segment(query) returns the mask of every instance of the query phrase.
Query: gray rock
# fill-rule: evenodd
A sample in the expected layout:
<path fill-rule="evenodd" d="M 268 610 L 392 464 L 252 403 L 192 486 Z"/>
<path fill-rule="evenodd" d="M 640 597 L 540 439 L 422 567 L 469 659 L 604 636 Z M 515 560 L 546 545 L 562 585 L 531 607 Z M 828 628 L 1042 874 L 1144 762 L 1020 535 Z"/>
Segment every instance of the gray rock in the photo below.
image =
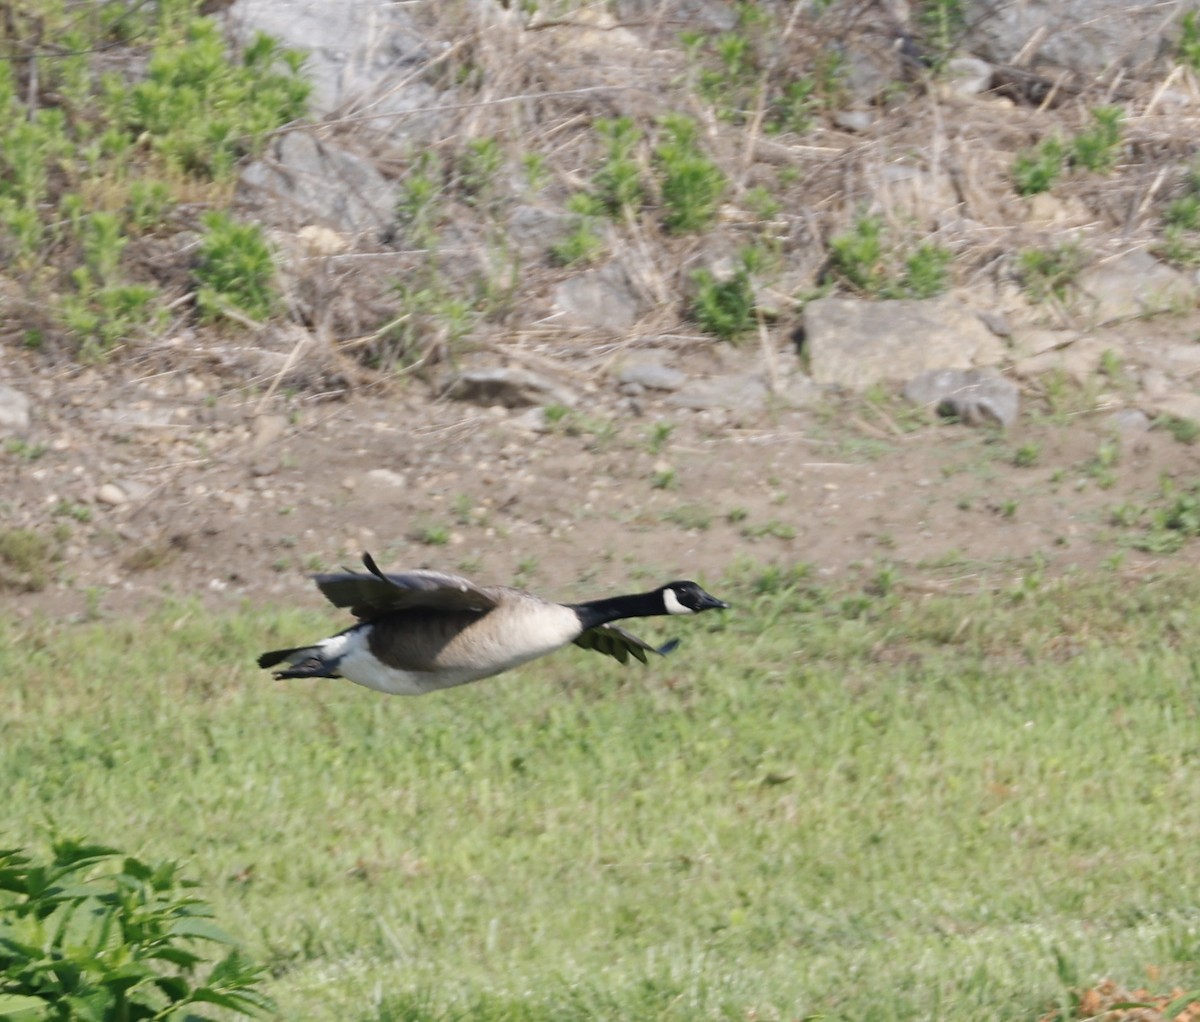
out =
<path fill-rule="evenodd" d="M 1100 323 L 1170 311 L 1195 304 L 1197 294 L 1196 284 L 1189 278 L 1156 259 L 1143 249 L 1125 254 L 1114 260 L 1095 265 L 1080 276 L 1077 286 L 1085 297 L 1091 318 Z"/>
<path fill-rule="evenodd" d="M 761 376 L 755 373 L 734 373 L 711 378 L 691 380 L 667 398 L 667 403 L 679 407 L 695 410 L 721 409 L 735 411 L 753 411 L 764 407 L 770 393 L 767 385 Z"/>
<path fill-rule="evenodd" d="M 1145 412 L 1136 408 L 1127 408 L 1114 412 L 1105 418 L 1104 423 L 1107 428 L 1114 432 L 1124 434 L 1133 434 L 1145 432 L 1150 428 L 1151 420 Z"/>
<path fill-rule="evenodd" d="M 533 261 L 542 259 L 551 248 L 568 234 L 576 218 L 572 215 L 559 211 L 526 204 L 516 208 L 509 219 L 507 237 L 517 252 L 525 259 Z"/>
<path fill-rule="evenodd" d="M 879 172 L 873 189 L 878 201 L 895 215 L 933 224 L 961 205 L 961 199 L 949 173 L 936 173 L 908 164 L 888 164 Z"/>
<path fill-rule="evenodd" d="M 376 468 L 367 471 L 363 477 L 364 482 L 370 486 L 381 489 L 393 489 L 400 490 L 405 488 L 407 484 L 406 478 L 403 474 L 387 468 Z"/>
<path fill-rule="evenodd" d="M 1190 392 L 1174 392 L 1146 402 L 1147 410 L 1157 416 L 1162 415 L 1200 422 L 1200 395 Z"/>
<path fill-rule="evenodd" d="M 941 77 L 943 89 L 951 95 L 970 97 L 985 92 L 990 88 L 993 75 L 993 68 L 988 62 L 973 56 L 959 56 L 948 61 Z"/>
<path fill-rule="evenodd" d="M 1164 54 L 1164 31 L 1194 3 L 1165 3 L 1153 0 L 971 0 L 966 20 L 970 28 L 962 44 L 963 48 L 997 64 L 1012 64 L 1018 55 L 1033 69 L 1047 63 L 1074 71 L 1089 79 L 1116 66 L 1132 68 L 1150 64 Z"/>
<path fill-rule="evenodd" d="M 597 269 L 584 272 L 560 283 L 554 290 L 554 305 L 564 318 L 581 327 L 604 329 L 619 333 L 629 329 L 642 313 L 642 304 L 624 267 L 618 262 L 612 261 Z"/>
<path fill-rule="evenodd" d="M 1016 375 L 1025 379 L 1035 378 L 1049 372 L 1061 372 L 1082 383 L 1094 376 L 1107 352 L 1120 348 L 1117 339 L 1085 334 L 1070 335 L 1066 343 L 1059 346 L 1052 346 L 1028 357 L 1018 357 L 1012 366 Z M 1022 349 L 1015 345 L 1018 354 Z"/>
<path fill-rule="evenodd" d="M 379 231 L 394 220 L 395 195 L 391 186 L 372 164 L 355 154 L 322 141 L 306 131 L 292 131 L 284 134 L 270 147 L 262 159 L 253 162 L 243 171 L 239 184 L 242 192 L 257 200 L 265 198 L 293 209 L 293 217 L 306 222 L 317 221 L 347 232 Z"/>
<path fill-rule="evenodd" d="M 247 43 L 260 31 L 279 39 L 284 46 L 306 52 L 304 75 L 314 85 L 309 107 L 316 116 L 351 116 L 362 111 L 371 118 L 363 123 L 378 133 L 400 138 L 425 135 L 448 116 L 436 110 L 446 102 L 420 71 L 431 55 L 405 5 L 381 3 L 376 0 L 347 0 L 333 5 L 322 0 L 238 0 L 228 9 L 227 22 L 233 34 Z"/>
<path fill-rule="evenodd" d="M 0 383 L 0 436 L 24 432 L 30 427 L 30 400 L 24 393 Z"/>
<path fill-rule="evenodd" d="M 636 362 L 622 367 L 618 375 L 618 382 L 623 386 L 636 386 L 648 389 L 666 391 L 676 391 L 687 382 L 688 377 L 685 372 L 654 362 Z"/>
<path fill-rule="evenodd" d="M 869 111 L 857 109 L 851 109 L 834 112 L 833 121 L 836 126 L 846 131 L 854 133 L 866 133 L 874 123 L 874 117 Z"/>
<path fill-rule="evenodd" d="M 909 381 L 904 388 L 904 397 L 916 404 L 933 408 L 941 415 L 954 417 L 967 425 L 998 425 L 1006 429 L 1015 423 L 1019 412 L 1020 392 L 1016 384 L 990 369 L 972 370 L 945 369 L 925 372 Z"/>
<path fill-rule="evenodd" d="M 876 302 L 852 298 L 825 298 L 807 303 L 804 312 L 805 348 L 811 375 L 816 382 L 860 390 L 882 380 L 908 379 L 931 369 L 964 368 L 998 363 L 1005 357 L 1005 347 L 972 310 L 946 299 L 885 301 Z"/>
<path fill-rule="evenodd" d="M 442 392 L 449 397 L 485 406 L 500 405 L 509 408 L 520 408 L 553 404 L 573 407 L 579 399 L 571 389 L 545 376 L 521 368 L 491 368 L 457 373 L 448 380 Z"/>

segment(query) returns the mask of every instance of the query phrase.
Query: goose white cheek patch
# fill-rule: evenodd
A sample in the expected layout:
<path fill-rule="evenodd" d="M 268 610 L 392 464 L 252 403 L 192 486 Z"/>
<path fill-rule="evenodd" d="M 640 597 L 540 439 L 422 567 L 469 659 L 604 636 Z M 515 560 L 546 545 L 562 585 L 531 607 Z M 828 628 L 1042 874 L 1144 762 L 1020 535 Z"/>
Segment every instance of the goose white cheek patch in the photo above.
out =
<path fill-rule="evenodd" d="M 664 605 L 668 613 L 674 615 L 691 614 L 695 612 L 681 603 L 673 589 L 668 588 L 663 591 Z"/>

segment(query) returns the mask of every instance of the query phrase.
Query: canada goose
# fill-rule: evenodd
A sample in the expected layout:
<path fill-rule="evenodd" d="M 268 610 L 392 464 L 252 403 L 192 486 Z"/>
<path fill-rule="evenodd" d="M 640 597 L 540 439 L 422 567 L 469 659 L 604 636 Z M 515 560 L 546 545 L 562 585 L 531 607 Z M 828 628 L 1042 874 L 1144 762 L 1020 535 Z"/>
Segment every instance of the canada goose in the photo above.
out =
<path fill-rule="evenodd" d="M 367 552 L 362 561 L 370 574 L 351 572 L 313 575 L 318 588 L 338 608 L 349 608 L 359 623 L 313 645 L 267 652 L 258 657 L 259 666 L 266 669 L 285 662 L 290 666 L 273 674 L 277 678 L 342 678 L 388 694 L 417 695 L 482 679 L 506 671 L 571 643 L 609 655 L 624 664 L 630 655 L 645 663 L 648 651 L 664 655 L 677 646 L 677 639 L 656 648 L 611 623 L 619 619 L 698 612 L 729 606 L 690 581 L 675 581 L 650 592 L 570 604 L 552 602 L 518 589 L 500 586 L 482 587 L 456 575 L 422 569 L 385 575 Z"/>

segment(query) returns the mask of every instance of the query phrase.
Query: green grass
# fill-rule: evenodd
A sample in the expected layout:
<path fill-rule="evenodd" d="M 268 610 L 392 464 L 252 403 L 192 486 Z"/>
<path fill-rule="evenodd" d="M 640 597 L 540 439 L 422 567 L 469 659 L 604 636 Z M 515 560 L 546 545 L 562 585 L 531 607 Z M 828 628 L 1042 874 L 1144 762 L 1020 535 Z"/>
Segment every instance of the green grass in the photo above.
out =
<path fill-rule="evenodd" d="M 729 615 L 639 625 L 648 639 L 682 636 L 683 648 L 648 669 L 624 669 L 586 652 L 569 650 L 509 676 L 415 700 L 383 697 L 343 682 L 274 682 L 252 666 L 258 651 L 327 633 L 334 615 L 253 609 L 214 618 L 193 605 L 166 606 L 150 620 L 118 619 L 84 625 L 0 620 L 0 665 L 8 681 L 0 737 L 6 811 L 0 818 L 0 847 L 37 845 L 48 822 L 148 857 L 182 859 L 224 926 L 275 976 L 266 988 L 286 1017 L 319 1020 L 822 1019 L 1035 1019 L 1103 976 L 1136 988 L 1154 965 L 1157 986 L 1195 988 L 1200 964 L 1200 912 L 1186 893 L 1200 885 L 1197 713 L 1200 709 L 1200 586 L 1184 576 L 1122 588 L 1110 578 L 985 596 L 917 597 L 898 584 L 874 591 L 820 591 L 803 571 L 752 571 L 711 589 L 736 605 Z"/>

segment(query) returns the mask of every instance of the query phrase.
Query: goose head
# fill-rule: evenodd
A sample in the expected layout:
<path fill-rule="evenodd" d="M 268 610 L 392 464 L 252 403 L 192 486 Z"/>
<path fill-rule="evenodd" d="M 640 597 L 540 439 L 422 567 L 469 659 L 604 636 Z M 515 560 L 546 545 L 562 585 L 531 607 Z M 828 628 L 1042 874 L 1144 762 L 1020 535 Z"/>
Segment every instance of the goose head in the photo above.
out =
<path fill-rule="evenodd" d="M 674 615 L 692 614 L 711 609 L 728 609 L 728 604 L 706 592 L 695 582 L 688 580 L 670 582 L 659 590 L 666 613 Z"/>

